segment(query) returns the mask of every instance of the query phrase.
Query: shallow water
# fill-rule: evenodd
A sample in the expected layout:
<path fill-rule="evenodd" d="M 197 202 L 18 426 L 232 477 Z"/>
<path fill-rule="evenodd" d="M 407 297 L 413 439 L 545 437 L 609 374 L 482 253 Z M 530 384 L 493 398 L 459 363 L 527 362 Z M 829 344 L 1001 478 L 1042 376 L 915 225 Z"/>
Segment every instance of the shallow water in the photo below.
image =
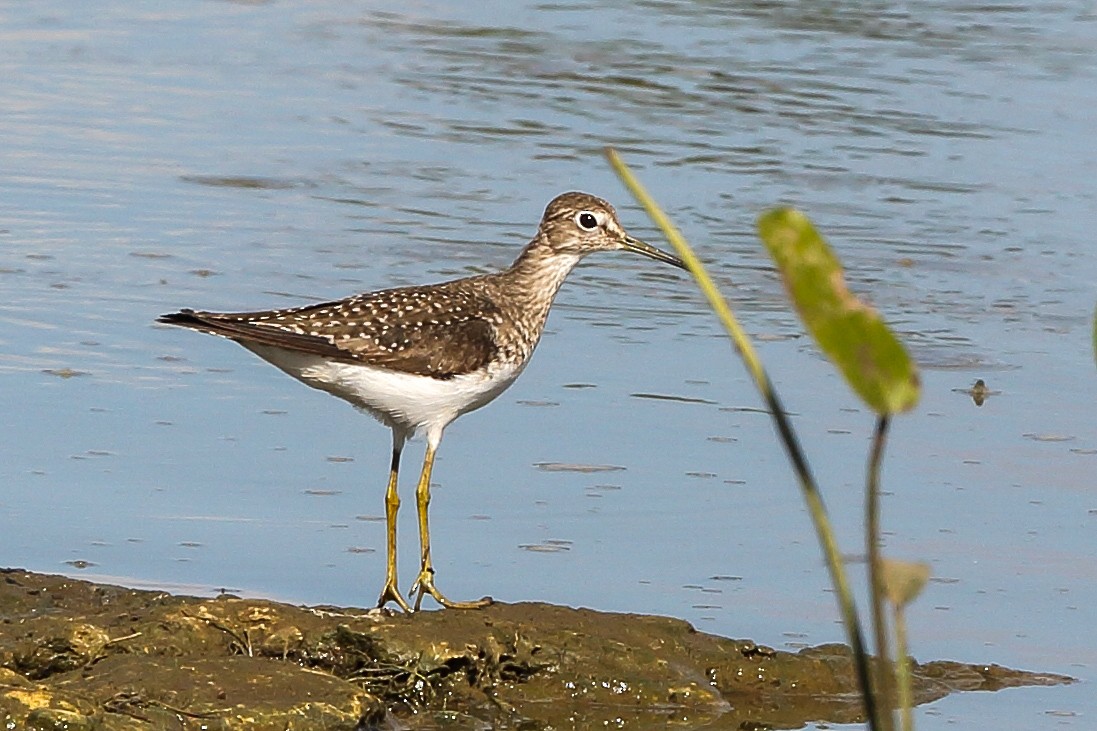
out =
<path fill-rule="evenodd" d="M 872 299 L 909 342 L 925 372 L 922 406 L 895 422 L 885 476 L 889 554 L 931 561 L 936 578 L 909 617 L 916 656 L 992 662 L 1094 678 L 1097 527 L 1091 324 L 1097 263 L 1088 239 L 1096 221 L 1091 112 L 1097 100 L 1097 18 L 1090 4 L 818 3 L 483 4 L 476 9 L 429 1 L 396 11 L 373 4 L 71 4 L 37 2 L 0 11 L 0 132 L 0 443 L 0 554 L 6 564 L 207 593 L 223 589 L 313 603 L 371 604 L 383 573 L 382 493 L 389 434 L 340 402 L 302 387 L 229 342 L 151 325 L 156 315 L 187 305 L 219 310 L 292 305 L 378 287 L 430 281 L 503 267 L 529 237 L 546 201 L 564 189 L 585 189 L 612 199 L 633 234 L 658 240 L 600 157 L 603 145 L 617 146 L 697 248 L 758 343 L 812 457 L 847 553 L 859 554 L 861 476 L 871 421 L 803 336 L 752 229 L 756 214 L 779 202 L 807 210 L 843 256 L 853 288 Z M 452 596 L 527 599 L 684 617 L 705 630 L 786 647 L 842 639 L 824 569 L 794 484 L 756 395 L 690 281 L 647 260 L 602 254 L 585 262 L 564 287 L 537 355 L 514 389 L 451 427 L 439 455 L 431 517 L 440 587 Z M 921 711 L 921 729 L 961 723 L 1006 729 L 1078 726 L 1097 711 L 1087 685 L 949 698 Z M 410 578 L 415 554 L 413 511 L 403 511 L 402 574 Z M 977 408 L 962 391 L 979 377 L 998 393 Z M 405 451 L 405 486 L 413 480 L 419 449 Z"/>

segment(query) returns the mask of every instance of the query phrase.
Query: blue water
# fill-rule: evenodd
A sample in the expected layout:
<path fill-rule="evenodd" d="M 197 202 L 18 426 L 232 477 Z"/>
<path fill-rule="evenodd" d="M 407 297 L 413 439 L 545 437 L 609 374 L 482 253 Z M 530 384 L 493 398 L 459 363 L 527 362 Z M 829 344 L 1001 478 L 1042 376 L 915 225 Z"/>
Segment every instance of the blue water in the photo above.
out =
<path fill-rule="evenodd" d="M 344 404 L 293 382 L 232 343 L 151 324 L 158 314 L 187 306 L 229 310 L 294 305 L 368 289 L 437 280 L 504 267 L 531 235 L 545 203 L 561 190 L 584 189 L 612 199 L 633 234 L 659 241 L 600 156 L 604 145 L 616 146 L 698 249 L 758 345 L 807 445 L 847 553 L 859 554 L 862 470 L 872 421 L 805 338 L 752 231 L 757 214 L 780 202 L 808 211 L 844 258 L 852 287 L 878 305 L 924 367 L 923 403 L 895 422 L 885 475 L 887 554 L 930 561 L 936 578 L 910 614 L 913 654 L 1096 677 L 1097 511 L 1091 323 L 1096 278 L 1093 111 L 1097 106 L 1097 17 L 1091 4 L 805 3 L 419 3 L 395 11 L 378 3 L 41 3 L 11 4 L 0 18 L 0 484 L 0 564 L 209 595 L 221 589 L 300 602 L 372 605 L 385 560 L 381 494 L 388 464 L 389 433 Z M 450 428 L 438 457 L 432 524 L 439 587 L 454 598 L 526 599 L 683 617 L 705 631 L 787 647 L 842 639 L 826 574 L 787 465 L 748 379 L 689 280 L 646 259 L 592 256 L 565 285 L 536 358 L 510 392 Z M 1097 709 L 1088 685 L 951 697 L 919 711 L 919 727 L 1086 728 Z M 401 519 L 401 573 L 411 578 L 416 550 L 411 500 Z M 961 392 L 978 377 L 1000 392 L 978 408 Z M 404 490 L 409 494 L 421 453 L 417 444 L 405 451 Z M 614 466 L 617 470 L 546 469 L 542 463 Z"/>

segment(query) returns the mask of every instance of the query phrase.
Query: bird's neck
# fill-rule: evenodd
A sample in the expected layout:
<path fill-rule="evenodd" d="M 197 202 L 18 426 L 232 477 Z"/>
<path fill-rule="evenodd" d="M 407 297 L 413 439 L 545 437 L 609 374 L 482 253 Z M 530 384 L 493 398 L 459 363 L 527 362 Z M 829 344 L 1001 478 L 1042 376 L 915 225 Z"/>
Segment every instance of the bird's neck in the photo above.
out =
<path fill-rule="evenodd" d="M 539 238 L 535 238 L 520 254 L 510 268 L 501 273 L 501 277 L 509 282 L 507 299 L 515 306 L 521 308 L 527 318 L 532 318 L 541 326 L 547 317 L 548 312 L 559 289 L 568 275 L 581 259 L 580 255 L 556 252 Z"/>

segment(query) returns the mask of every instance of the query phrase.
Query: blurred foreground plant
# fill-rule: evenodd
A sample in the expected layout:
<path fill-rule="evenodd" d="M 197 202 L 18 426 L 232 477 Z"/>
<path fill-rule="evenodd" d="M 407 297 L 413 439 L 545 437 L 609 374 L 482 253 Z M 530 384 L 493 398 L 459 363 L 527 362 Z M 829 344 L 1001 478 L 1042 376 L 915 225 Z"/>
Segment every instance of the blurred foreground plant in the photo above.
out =
<path fill-rule="evenodd" d="M 759 234 L 778 267 L 790 296 L 806 327 L 824 353 L 835 364 L 854 392 L 878 415 L 866 474 L 865 539 L 874 633 L 879 673 L 873 676 L 860 621 L 837 543 L 818 487 L 800 443 L 761 360 L 708 273 L 685 240 L 615 152 L 607 148 L 606 155 L 619 177 L 686 263 L 701 290 L 728 333 L 763 398 L 795 472 L 827 563 L 849 644 L 853 652 L 869 726 L 876 731 L 893 731 L 896 676 L 904 729 L 911 728 L 911 690 L 907 657 L 904 609 L 928 579 L 928 566 L 885 561 L 880 555 L 879 504 L 879 475 L 891 415 L 912 409 L 920 397 L 920 381 L 915 364 L 876 311 L 848 291 L 840 262 L 803 213 L 787 208 L 772 210 L 758 218 Z M 894 675 L 883 605 L 886 599 L 893 605 L 899 665 Z"/>

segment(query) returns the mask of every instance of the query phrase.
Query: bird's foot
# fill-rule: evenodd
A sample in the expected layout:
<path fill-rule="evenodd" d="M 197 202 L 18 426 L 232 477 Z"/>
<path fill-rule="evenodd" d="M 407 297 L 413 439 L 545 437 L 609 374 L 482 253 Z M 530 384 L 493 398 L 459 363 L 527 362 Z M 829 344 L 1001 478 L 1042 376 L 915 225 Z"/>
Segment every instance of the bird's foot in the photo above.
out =
<path fill-rule="evenodd" d="M 394 577 L 387 580 L 385 585 L 381 592 L 377 605 L 378 609 L 382 608 L 389 602 L 395 602 L 401 610 L 409 615 L 414 611 L 397 588 Z"/>
<path fill-rule="evenodd" d="M 478 600 L 464 602 L 450 600 L 434 586 L 434 569 L 428 566 L 423 568 L 408 594 L 416 596 L 414 610 L 419 610 L 424 596 L 428 594 L 443 607 L 453 609 L 478 609 L 491 605 L 494 600 L 490 597 L 484 597 Z"/>

